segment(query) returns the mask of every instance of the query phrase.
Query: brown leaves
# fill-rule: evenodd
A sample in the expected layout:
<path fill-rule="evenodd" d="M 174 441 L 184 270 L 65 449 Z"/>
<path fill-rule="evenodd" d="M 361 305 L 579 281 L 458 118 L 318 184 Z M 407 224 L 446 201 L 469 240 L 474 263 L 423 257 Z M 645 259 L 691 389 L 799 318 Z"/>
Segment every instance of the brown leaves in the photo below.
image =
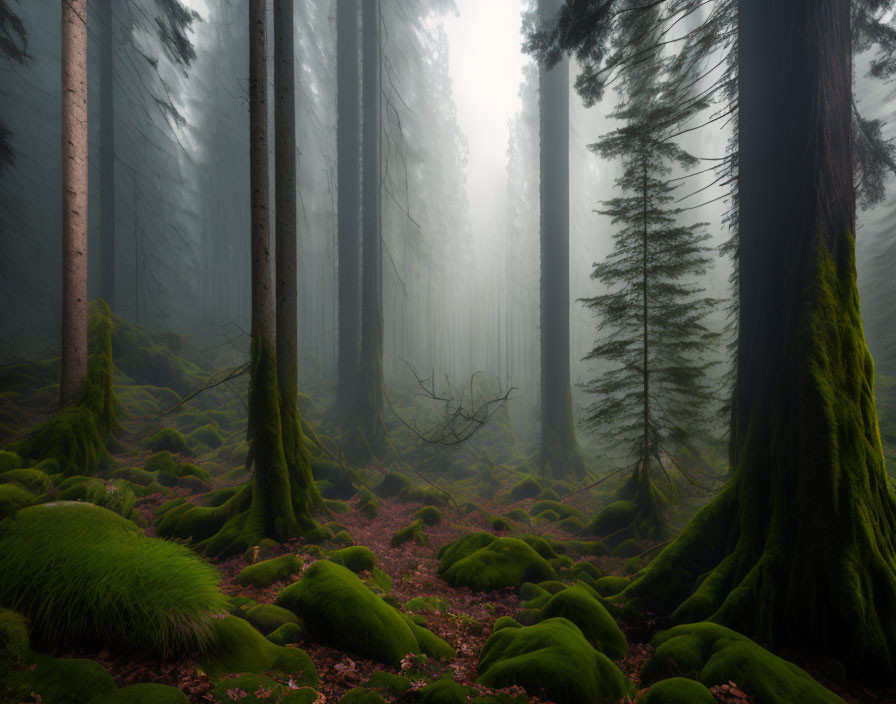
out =
<path fill-rule="evenodd" d="M 734 682 L 729 681 L 727 684 L 717 685 L 710 688 L 711 693 L 715 696 L 717 701 L 721 704 L 752 704 L 752 700 L 748 695 L 738 688 Z"/>

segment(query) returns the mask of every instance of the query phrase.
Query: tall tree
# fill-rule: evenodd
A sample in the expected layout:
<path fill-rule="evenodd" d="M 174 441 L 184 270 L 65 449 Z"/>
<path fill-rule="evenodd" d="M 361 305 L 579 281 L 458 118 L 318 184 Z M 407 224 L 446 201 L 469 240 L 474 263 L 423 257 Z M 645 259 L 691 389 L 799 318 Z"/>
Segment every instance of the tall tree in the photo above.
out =
<path fill-rule="evenodd" d="M 361 345 L 357 402 L 355 408 L 359 450 L 365 458 L 381 457 L 385 450 L 385 431 L 383 421 L 383 336 L 381 184 L 381 77 L 380 0 L 366 0 L 362 4 L 362 104 L 363 108 L 362 151 L 362 247 L 361 287 L 362 293 Z"/>
<path fill-rule="evenodd" d="M 861 14 L 871 4 L 879 10 L 891 3 L 838 0 L 759 1 L 737 3 L 739 145 L 738 297 L 740 302 L 736 389 L 732 415 L 730 453 L 734 474 L 720 495 L 695 516 L 679 537 L 618 597 L 682 622 L 709 619 L 754 635 L 773 647 L 796 647 L 840 659 L 852 673 L 892 680 L 896 674 L 896 507 L 889 493 L 873 394 L 873 363 L 864 340 L 854 262 L 855 204 L 852 79 L 853 30 L 868 35 Z M 606 31 L 612 3 L 605 3 L 603 18 L 591 17 L 591 35 Z"/>
<path fill-rule="evenodd" d="M 274 21 L 275 43 L 274 49 L 275 133 L 276 277 L 276 349 L 283 450 L 288 467 L 293 509 L 300 527 L 313 525 L 310 515 L 310 505 L 320 505 L 321 500 L 313 480 L 309 453 L 303 441 L 298 402 L 298 311 L 296 210 L 297 206 L 296 149 L 296 121 L 294 0 L 274 0 Z"/>
<path fill-rule="evenodd" d="M 87 0 L 62 0 L 62 158 L 63 226 L 62 237 L 63 259 L 62 344 L 60 392 L 60 405 L 66 405 L 75 401 L 84 389 L 87 372 L 87 273 L 88 130 L 87 99 Z"/>
<path fill-rule="evenodd" d="M 657 42 L 658 8 L 635 13 L 639 0 L 629 0 L 623 5 L 630 17 L 613 40 L 641 53 L 641 61 L 623 76 L 619 90 L 625 98 L 612 116 L 625 123 L 591 147 L 605 159 L 621 159 L 623 171 L 615 184 L 624 194 L 606 201 L 602 212 L 618 227 L 613 250 L 603 262 L 594 265 L 592 277 L 608 287 L 607 292 L 582 301 L 595 313 L 602 336 L 586 358 L 612 364 L 584 387 L 598 398 L 588 409 L 587 422 L 593 431 L 601 433 L 635 463 L 631 478 L 622 486 L 620 498 L 632 502 L 636 508 L 627 531 L 645 539 L 659 536 L 665 529 L 662 508 L 665 498 L 653 478 L 665 475 L 663 455 L 672 458 L 664 444 L 683 428 L 692 433 L 704 422 L 706 406 L 713 398 L 705 373 L 710 365 L 703 360 L 716 336 L 703 323 L 717 302 L 703 295 L 697 283 L 711 261 L 704 224 L 678 225 L 682 210 L 671 208 L 675 187 L 667 180 L 673 164 L 688 167 L 697 161 L 667 137 L 675 125 L 669 119 L 671 97 L 662 84 L 664 68 Z M 615 516 L 613 533 L 621 534 L 618 518 L 626 509 L 613 504 L 606 513 Z"/>
<path fill-rule="evenodd" d="M 111 309 L 115 310 L 115 152 L 114 75 L 114 17 L 112 9 L 112 0 L 99 0 L 98 7 L 100 30 L 100 99 L 100 209 L 100 296 L 108 304 Z"/>
<path fill-rule="evenodd" d="M 569 311 L 569 62 L 562 57 L 553 67 L 542 67 L 540 75 L 539 113 L 540 117 L 541 295 L 541 464 L 546 472 L 559 476 L 583 477 L 585 467 L 576 439 L 570 388 Z M 552 21 L 563 0 L 539 0 L 539 13 L 543 22 Z"/>
<path fill-rule="evenodd" d="M 352 410 L 357 399 L 358 370 L 360 355 L 360 272 L 361 126 L 359 30 L 359 0 L 337 0 L 337 99 L 338 201 L 338 362 L 337 418 L 344 427 L 350 423 Z"/>
<path fill-rule="evenodd" d="M 28 57 L 27 50 L 27 35 L 25 26 L 21 19 L 9 6 L 6 0 L 0 0 L 0 54 L 9 61 L 23 64 Z M 14 153 L 10 143 L 11 131 L 0 121 L 0 171 L 14 164 Z"/>

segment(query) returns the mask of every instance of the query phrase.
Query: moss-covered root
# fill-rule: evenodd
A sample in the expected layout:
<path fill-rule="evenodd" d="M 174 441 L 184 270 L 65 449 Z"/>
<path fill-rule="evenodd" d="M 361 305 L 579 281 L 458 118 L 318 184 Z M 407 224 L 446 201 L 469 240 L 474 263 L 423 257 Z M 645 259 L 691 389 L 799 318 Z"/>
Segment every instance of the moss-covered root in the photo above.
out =
<path fill-rule="evenodd" d="M 656 636 L 653 641 L 656 651 L 643 667 L 641 677 L 646 684 L 676 675 L 698 680 L 707 687 L 734 682 L 758 704 L 789 704 L 793 702 L 812 702 L 816 704 L 843 704 L 843 700 L 819 684 L 800 668 L 774 655 L 741 634 L 713 623 L 704 622 L 675 627 Z"/>
<path fill-rule="evenodd" d="M 874 403 L 872 362 L 863 338 L 852 254 L 837 264 L 821 244 L 816 247 L 798 312 L 799 323 L 787 338 L 788 352 L 770 378 L 749 378 L 754 384 L 740 393 L 732 426 L 734 475 L 722 494 L 696 514 L 681 535 L 632 581 L 620 598 L 660 614 L 671 614 L 677 624 L 708 619 L 749 635 L 774 648 L 787 647 L 839 659 L 853 676 L 892 680 L 896 671 L 896 510 L 889 495 Z"/>

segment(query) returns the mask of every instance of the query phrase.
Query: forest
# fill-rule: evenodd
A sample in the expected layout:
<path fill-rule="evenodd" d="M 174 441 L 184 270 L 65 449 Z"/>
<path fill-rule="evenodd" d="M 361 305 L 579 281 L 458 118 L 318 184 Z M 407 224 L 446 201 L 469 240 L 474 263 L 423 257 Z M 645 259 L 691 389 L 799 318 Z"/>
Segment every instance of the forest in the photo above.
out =
<path fill-rule="evenodd" d="M 896 700 L 896 0 L 0 0 L 0 704 L 525 704 L 864 704 Z"/>

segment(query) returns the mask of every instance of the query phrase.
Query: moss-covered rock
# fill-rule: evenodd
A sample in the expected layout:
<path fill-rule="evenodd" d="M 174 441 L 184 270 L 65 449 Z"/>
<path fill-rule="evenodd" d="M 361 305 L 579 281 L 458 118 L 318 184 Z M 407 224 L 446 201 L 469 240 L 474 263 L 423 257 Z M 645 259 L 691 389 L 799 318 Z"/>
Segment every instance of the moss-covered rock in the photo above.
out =
<path fill-rule="evenodd" d="M 156 479 L 156 472 L 134 467 L 125 467 L 114 472 L 111 477 L 115 478 L 125 480 L 137 485 L 146 487 L 153 483 Z"/>
<path fill-rule="evenodd" d="M 316 457 L 312 462 L 312 474 L 316 482 L 328 482 L 326 498 L 341 500 L 347 500 L 355 495 L 357 491 L 356 487 L 357 479 L 356 472 L 349 467 L 332 460 Z"/>
<path fill-rule="evenodd" d="M 395 548 L 412 541 L 421 546 L 429 544 L 428 537 L 423 533 L 422 524 L 422 520 L 418 518 L 410 524 L 404 528 L 400 529 L 393 534 L 391 541 L 391 547 Z"/>
<path fill-rule="evenodd" d="M 381 497 L 386 498 L 398 498 L 410 490 L 411 486 L 410 480 L 403 474 L 396 472 L 389 472 L 383 479 L 381 483 L 376 487 L 376 494 Z"/>
<path fill-rule="evenodd" d="M 415 518 L 422 520 L 423 523 L 428 526 L 434 526 L 440 524 L 442 520 L 442 514 L 439 508 L 432 506 L 422 506 L 415 514 Z"/>
<path fill-rule="evenodd" d="M 297 684 L 316 688 L 318 684 L 318 676 L 315 667 L 306 653 L 299 649 L 279 646 L 266 639 L 247 622 L 232 615 L 222 619 L 216 620 L 211 640 L 202 661 L 202 667 L 211 678 L 216 679 L 230 674 L 243 673 L 259 674 L 273 672 L 287 672 Z"/>
<path fill-rule="evenodd" d="M 361 687 L 357 687 L 346 692 L 339 700 L 339 704 L 386 704 L 386 701 L 382 695 L 377 692 Z"/>
<path fill-rule="evenodd" d="M 153 683 L 141 683 L 122 688 L 107 698 L 103 699 L 104 704 L 189 704 L 189 700 L 183 692 L 175 687 Z"/>
<path fill-rule="evenodd" d="M 528 513 L 524 510 L 520 508 L 515 508 L 505 513 L 504 516 L 512 521 L 523 524 L 528 526 L 531 525 L 531 519 Z"/>
<path fill-rule="evenodd" d="M 607 536 L 618 532 L 632 524 L 637 513 L 637 507 L 634 502 L 622 500 L 610 504 L 597 514 L 586 526 L 583 532 L 588 535 Z"/>
<path fill-rule="evenodd" d="M 505 628 L 520 628 L 523 626 L 515 619 L 508 616 L 504 616 L 497 618 L 493 625 L 493 632 Z"/>
<path fill-rule="evenodd" d="M 14 452 L 5 450 L 0 450 L 0 473 L 4 473 L 11 470 L 23 467 L 24 463 L 21 457 Z"/>
<path fill-rule="evenodd" d="M 812 702 L 816 704 L 844 704 L 842 699 L 818 683 L 799 667 L 774 655 L 743 635 L 714 623 L 702 622 L 679 626 L 660 633 L 652 641 L 657 650 L 643 666 L 641 676 L 644 682 L 655 682 L 661 679 L 678 675 L 698 680 L 707 687 L 734 682 L 757 704 L 789 704 L 793 702 Z"/>
<path fill-rule="evenodd" d="M 466 687 L 446 677 L 443 677 L 419 690 L 421 704 L 468 704 L 469 700 L 470 690 Z"/>
<path fill-rule="evenodd" d="M 282 646 L 299 643 L 305 638 L 305 631 L 302 624 L 295 622 L 288 622 L 283 624 L 267 635 L 267 639 L 274 644 Z"/>
<path fill-rule="evenodd" d="M 263 634 L 267 636 L 285 624 L 299 624 L 298 618 L 290 611 L 272 604 L 257 604 L 245 612 L 245 619 Z"/>
<path fill-rule="evenodd" d="M 513 522 L 509 519 L 503 516 L 493 516 L 488 519 L 487 522 L 491 530 L 498 532 L 513 532 L 516 528 Z"/>
<path fill-rule="evenodd" d="M 626 587 L 630 581 L 628 577 L 613 575 L 608 575 L 595 581 L 593 586 L 596 592 L 603 597 L 609 597 L 621 593 Z"/>
<path fill-rule="evenodd" d="M 39 495 L 46 493 L 52 488 L 53 484 L 49 476 L 43 472 L 39 470 L 31 468 L 21 468 L 9 470 L 0 474 L 0 484 L 11 483 L 19 486 L 34 494 Z"/>
<path fill-rule="evenodd" d="M 537 582 L 557 577 L 554 569 L 530 546 L 522 540 L 507 537 L 499 538 L 487 533 L 472 533 L 447 546 L 440 554 L 438 573 L 453 586 L 466 586 L 477 591 L 489 591 L 509 587 L 516 587 L 527 581 Z"/>
<path fill-rule="evenodd" d="M 558 521 L 556 525 L 561 530 L 568 533 L 577 533 L 582 530 L 585 524 L 582 518 L 575 516 L 569 516 Z"/>
<path fill-rule="evenodd" d="M 375 554 L 368 548 L 364 546 L 352 546 L 345 548 L 329 552 L 327 557 L 332 561 L 345 567 L 356 573 L 367 571 L 372 572 L 375 566 L 376 560 Z"/>
<path fill-rule="evenodd" d="M 478 665 L 479 682 L 489 687 L 498 688 L 519 685 L 532 695 L 542 696 L 559 704 L 580 704 L 585 701 L 600 704 L 615 704 L 630 693 L 630 686 L 621 672 L 605 655 L 595 650 L 575 625 L 563 618 L 553 618 L 532 626 L 517 628 L 503 628 L 493 633 L 482 648 Z"/>
<path fill-rule="evenodd" d="M 693 680 L 679 677 L 675 677 L 659 682 L 652 686 L 640 700 L 640 704 L 715 704 L 716 700 L 712 693 L 703 685 Z"/>
<path fill-rule="evenodd" d="M 533 515 L 533 519 L 537 521 L 552 523 L 559 521 L 560 517 L 558 513 L 552 510 L 546 510 L 539 513 Z"/>
<path fill-rule="evenodd" d="M 449 605 L 448 600 L 440 597 L 432 596 L 420 596 L 410 599 L 404 603 L 402 608 L 409 613 L 416 614 L 438 612 L 447 612 Z"/>
<path fill-rule="evenodd" d="M 334 514 L 343 515 L 350 513 L 351 509 L 350 505 L 344 501 L 332 499 L 325 499 L 324 504 L 325 508 Z"/>
<path fill-rule="evenodd" d="M 397 667 L 406 654 L 425 652 L 426 644 L 419 642 L 419 635 L 397 611 L 378 597 L 351 571 L 330 561 L 324 560 L 315 563 L 307 570 L 301 580 L 280 592 L 275 603 L 292 611 L 304 622 L 310 636 L 318 640 Z"/>
<path fill-rule="evenodd" d="M 530 535 L 524 535 L 520 538 L 528 544 L 541 556 L 546 560 L 550 560 L 559 556 L 555 549 L 553 544 L 546 539 L 540 536 Z"/>
<path fill-rule="evenodd" d="M 633 538 L 629 538 L 615 547 L 611 553 L 614 557 L 629 558 L 635 557 L 643 553 L 645 548 L 639 540 Z"/>
<path fill-rule="evenodd" d="M 534 516 L 546 511 L 553 511 L 560 518 L 568 518 L 574 516 L 584 521 L 585 516 L 576 508 L 554 500 L 538 500 L 530 509 L 530 514 Z"/>
<path fill-rule="evenodd" d="M 285 581 L 300 571 L 302 562 L 298 556 L 290 554 L 267 560 L 245 567 L 237 576 L 236 580 L 239 585 L 265 588 L 278 581 Z"/>
<path fill-rule="evenodd" d="M 541 492 L 542 488 L 540 484 L 535 478 L 528 476 L 518 482 L 511 488 L 510 493 L 514 501 L 521 501 L 525 499 L 535 497 Z"/>
<path fill-rule="evenodd" d="M 176 454 L 191 455 L 192 451 L 184 435 L 174 428 L 164 428 L 159 431 L 144 441 L 144 446 L 153 452 L 158 452 L 165 451 Z"/>
<path fill-rule="evenodd" d="M 223 444 L 223 440 L 219 431 L 213 424 L 207 424 L 197 428 L 190 433 L 189 439 L 193 445 L 200 443 L 212 449 L 217 449 Z"/>
<path fill-rule="evenodd" d="M 0 484 L 0 520 L 15 513 L 18 510 L 31 505 L 37 502 L 37 497 L 26 489 L 16 484 Z"/>
<path fill-rule="evenodd" d="M 398 697 L 405 693 L 411 686 L 411 682 L 408 678 L 398 675 L 381 671 L 376 671 L 370 675 L 370 677 L 365 685 L 366 688 L 380 690 L 384 691 L 394 696 Z"/>
<path fill-rule="evenodd" d="M 557 617 L 565 618 L 577 626 L 592 646 L 614 660 L 620 660 L 626 657 L 628 646 L 626 637 L 594 592 L 584 585 L 580 583 L 555 593 L 539 611 L 538 620 L 545 620 Z"/>
<path fill-rule="evenodd" d="M 378 499 L 367 487 L 362 487 L 358 494 L 358 511 L 365 517 L 369 519 L 376 518 L 380 512 L 380 505 Z"/>

